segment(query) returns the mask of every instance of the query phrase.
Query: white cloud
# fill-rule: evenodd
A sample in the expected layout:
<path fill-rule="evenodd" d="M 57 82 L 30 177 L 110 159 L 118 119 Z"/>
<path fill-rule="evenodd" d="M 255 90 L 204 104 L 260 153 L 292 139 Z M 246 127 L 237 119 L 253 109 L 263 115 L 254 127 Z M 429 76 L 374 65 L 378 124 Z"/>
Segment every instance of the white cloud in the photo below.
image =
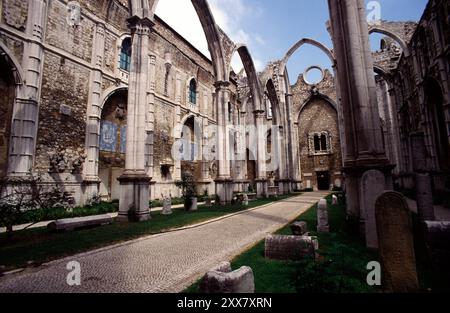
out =
<path fill-rule="evenodd" d="M 190 0 L 163 0 L 158 3 L 156 14 L 161 18 L 204 54 L 210 58 L 207 42 L 200 22 L 196 12 Z"/>
<path fill-rule="evenodd" d="M 254 16 L 262 13 L 262 9 L 248 6 L 245 4 L 245 0 L 208 0 L 216 22 L 229 36 L 234 42 L 245 44 L 250 47 L 255 43 L 262 45 L 266 44 L 259 34 L 250 34 L 243 29 L 241 22 L 249 16 Z M 200 22 L 190 0 L 164 0 L 159 2 L 156 13 L 160 17 L 184 37 L 199 50 L 210 58 L 207 42 Z M 239 72 L 242 68 L 242 63 L 238 62 L 233 58 L 232 66 Z M 263 66 L 260 60 L 254 59 L 256 69 L 261 70 Z"/>

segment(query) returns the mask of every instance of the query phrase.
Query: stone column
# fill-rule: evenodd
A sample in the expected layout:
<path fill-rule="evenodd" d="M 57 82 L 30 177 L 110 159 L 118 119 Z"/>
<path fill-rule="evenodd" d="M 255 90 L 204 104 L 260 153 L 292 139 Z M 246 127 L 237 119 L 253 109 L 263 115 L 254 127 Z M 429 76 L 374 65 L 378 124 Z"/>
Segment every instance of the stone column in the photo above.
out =
<path fill-rule="evenodd" d="M 364 216 L 360 212 L 368 212 L 363 208 L 369 204 L 360 194 L 361 175 L 368 170 L 376 169 L 389 176 L 392 169 L 386 156 L 382 138 L 382 134 L 377 102 L 376 87 L 373 71 L 373 62 L 369 42 L 368 26 L 365 14 L 365 5 L 363 0 L 328 0 L 330 12 L 330 26 L 337 63 L 337 76 L 342 116 L 341 123 L 343 138 L 343 158 L 348 204 L 348 213 L 359 219 L 363 229 L 365 223 Z M 370 208 L 375 206 L 370 204 Z"/>
<path fill-rule="evenodd" d="M 174 132 L 174 141 L 178 143 L 181 139 L 182 128 L 181 121 L 181 97 L 182 87 L 181 76 L 177 71 L 176 77 L 175 94 L 175 99 L 176 105 L 175 109 Z M 177 181 L 181 180 L 181 162 L 179 157 L 179 153 L 180 152 L 176 151 L 177 155 L 174 161 L 174 168 L 173 181 Z"/>
<path fill-rule="evenodd" d="M 8 177 L 23 177 L 31 173 L 33 165 L 35 153 L 38 123 L 40 94 L 42 79 L 42 71 L 44 58 L 43 43 L 45 32 L 45 19 L 47 12 L 47 0 L 30 0 L 28 10 L 28 19 L 26 32 L 29 39 L 25 44 L 24 55 L 24 62 L 23 66 L 25 73 L 25 80 L 24 85 L 20 87 L 13 108 L 11 131 L 11 138 L 9 154 Z"/>
<path fill-rule="evenodd" d="M 268 184 L 266 166 L 266 154 L 267 146 L 266 139 L 267 131 L 266 127 L 264 123 L 265 115 L 265 111 L 261 110 L 257 110 L 253 113 L 255 114 L 256 130 L 256 135 L 257 143 L 256 150 L 257 148 L 256 158 L 257 176 L 256 181 L 257 197 L 267 197 L 268 193 Z"/>
<path fill-rule="evenodd" d="M 154 108 L 155 104 L 156 82 L 156 55 L 149 55 L 148 87 L 146 109 L 146 141 L 145 164 L 146 170 L 149 177 L 153 178 L 154 166 L 153 160 L 154 152 L 154 131 L 155 117 Z"/>
<path fill-rule="evenodd" d="M 233 195 L 233 191 L 234 187 L 230 169 L 231 153 L 229 127 L 230 124 L 229 119 L 228 105 L 230 100 L 230 88 L 229 90 L 230 83 L 226 81 L 219 81 L 215 83 L 216 93 L 217 121 L 218 121 L 216 137 L 216 155 L 219 162 L 218 176 L 216 180 L 216 194 L 219 196 L 221 205 L 231 203 Z"/>
<path fill-rule="evenodd" d="M 145 152 L 147 140 L 148 127 L 146 117 L 148 120 L 148 86 L 149 60 L 149 36 L 154 23 L 147 18 L 141 19 L 137 17 L 133 17 L 128 20 L 132 35 L 132 61 L 129 82 L 127 121 L 126 161 L 124 174 L 119 178 L 121 189 L 119 215 L 119 220 L 133 220 L 142 221 L 150 219 L 149 202 L 149 196 L 150 192 L 149 187 L 151 179 L 147 174 L 145 158 Z"/>
<path fill-rule="evenodd" d="M 420 221 L 434 221 L 436 220 L 435 216 L 433 199 L 432 188 L 432 182 L 431 177 L 428 171 L 427 160 L 427 150 L 425 146 L 425 138 L 424 133 L 420 132 L 411 134 L 410 138 L 414 172 L 417 202 L 417 208 Z"/>
<path fill-rule="evenodd" d="M 293 189 L 300 189 L 299 183 L 301 179 L 298 167 L 298 163 L 296 163 L 296 157 L 294 157 L 298 155 L 298 144 L 295 138 L 295 134 L 294 127 L 295 118 L 291 109 L 293 106 L 293 94 L 286 94 L 287 119 L 288 119 L 287 131 L 288 139 L 287 137 L 288 143 L 288 177 L 290 180 L 290 192 Z"/>
<path fill-rule="evenodd" d="M 99 139 L 102 110 L 102 82 L 103 78 L 102 71 L 104 54 L 105 34 L 105 24 L 97 24 L 96 29 L 92 57 L 93 69 L 90 75 L 90 84 L 91 88 L 88 101 L 88 110 L 86 142 L 86 150 L 87 158 L 84 165 L 84 177 L 83 177 L 86 188 L 84 200 L 87 200 L 99 191 L 99 187 L 100 179 L 98 175 L 99 167 Z"/>

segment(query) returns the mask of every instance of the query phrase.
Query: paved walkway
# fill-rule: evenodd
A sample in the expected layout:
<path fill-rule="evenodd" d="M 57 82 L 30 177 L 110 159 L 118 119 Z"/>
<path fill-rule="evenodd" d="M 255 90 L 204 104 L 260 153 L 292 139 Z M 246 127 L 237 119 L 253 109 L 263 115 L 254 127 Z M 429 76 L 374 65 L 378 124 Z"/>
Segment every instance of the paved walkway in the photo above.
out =
<path fill-rule="evenodd" d="M 148 237 L 55 261 L 38 268 L 0 278 L 0 293 L 11 292 L 102 292 L 180 292 L 197 280 L 210 269 L 223 261 L 230 260 L 275 231 L 292 221 L 327 194 L 323 193 L 309 193 L 244 212 L 218 221 L 192 228 Z M 71 287 L 65 282 L 69 271 L 65 268 L 70 261 L 78 261 L 81 265 L 82 286 Z"/>

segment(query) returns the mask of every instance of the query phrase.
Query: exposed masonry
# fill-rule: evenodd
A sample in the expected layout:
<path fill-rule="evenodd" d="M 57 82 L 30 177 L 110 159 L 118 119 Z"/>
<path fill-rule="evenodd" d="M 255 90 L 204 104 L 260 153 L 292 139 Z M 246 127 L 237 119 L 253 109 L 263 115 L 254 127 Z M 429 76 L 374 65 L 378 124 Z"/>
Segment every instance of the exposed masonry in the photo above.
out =
<path fill-rule="evenodd" d="M 234 191 L 255 190 L 258 196 L 265 196 L 271 183 L 282 193 L 305 188 L 319 188 L 318 173 L 328 173 L 330 187 L 346 186 L 350 197 L 356 199 L 361 178 L 366 170 L 380 169 L 390 181 L 404 187 L 411 187 L 413 170 L 409 142 L 410 133 L 423 131 L 429 156 L 428 166 L 433 175 L 435 190 L 449 190 L 450 74 L 449 60 L 450 28 L 448 0 L 431 0 L 420 22 L 383 22 L 369 27 L 367 33 L 360 34 L 365 47 L 344 52 L 341 43 L 346 35 L 333 33 L 333 28 L 344 26 L 351 32 L 360 13 L 356 9 L 361 1 L 354 1 L 346 16 L 336 17 L 336 11 L 348 1 L 342 0 L 331 2 L 329 31 L 334 43 L 333 50 L 309 38 L 302 39 L 281 59 L 270 62 L 260 74 L 256 72 L 247 48 L 236 44 L 213 22 L 205 0 L 192 0 L 202 22 L 211 52 L 211 61 L 150 11 L 145 17 L 139 7 L 128 8 L 128 1 L 111 0 L 107 1 L 79 0 L 82 15 L 79 25 L 71 26 L 67 23 L 68 0 L 3 0 L 1 8 L 0 43 L 2 77 L 0 83 L 2 102 L 0 125 L 0 177 L 19 179 L 29 171 L 44 174 L 49 182 L 62 181 L 80 205 L 97 192 L 106 200 L 119 199 L 121 187 L 137 188 L 137 181 L 119 183 L 128 162 L 120 139 L 135 133 L 141 146 L 132 145 L 128 159 L 137 160 L 126 169 L 140 173 L 140 179 L 149 179 L 150 198 L 160 198 L 161 194 L 179 196 L 179 191 L 172 183 L 181 177 L 182 170 L 192 170 L 199 182 L 199 193 L 219 194 L 223 203 L 229 202 Z M 266 138 L 258 138 L 255 151 L 246 153 L 249 159 L 242 161 L 182 162 L 172 159 L 171 146 L 182 137 L 177 127 L 184 124 L 205 126 L 218 124 L 221 130 L 230 122 L 236 125 L 279 126 L 280 138 L 267 134 Z M 330 57 L 334 72 L 325 71 L 325 78 L 315 86 L 306 84 L 302 76 L 290 82 L 284 68 L 290 54 L 303 44 L 315 45 Z M 123 42 L 133 34 L 132 51 L 139 51 L 143 62 L 133 59 L 132 71 L 119 68 Z M 236 151 L 250 140 L 245 134 L 235 134 L 237 142 L 234 148 L 230 146 L 230 135 L 225 136 L 213 149 L 223 156 Z M 114 151 L 106 151 L 100 140 L 104 124 L 107 120 L 116 126 Z M 261 160 L 266 148 L 266 140 L 280 158 L 279 168 L 273 172 L 265 162 L 253 162 L 253 157 Z M 379 32 L 385 35 L 379 50 L 369 57 L 368 32 Z M 230 63 L 235 52 L 243 59 L 244 69 L 239 73 L 231 72 Z M 192 80 L 196 82 L 195 103 L 191 103 L 189 86 Z M 327 134 L 317 153 L 315 135 Z M 350 211 L 356 215 L 363 203 L 350 202 Z M 193 143 L 201 150 L 207 149 L 205 137 Z M 145 118 L 130 116 L 129 103 Z M 351 83 L 355 76 L 367 78 L 367 84 Z M 350 73 L 346 67 L 351 63 L 359 73 Z M 138 199 L 125 199 L 133 204 Z M 358 99 L 353 92 L 365 96 Z M 377 75 L 373 78 L 372 67 Z"/>

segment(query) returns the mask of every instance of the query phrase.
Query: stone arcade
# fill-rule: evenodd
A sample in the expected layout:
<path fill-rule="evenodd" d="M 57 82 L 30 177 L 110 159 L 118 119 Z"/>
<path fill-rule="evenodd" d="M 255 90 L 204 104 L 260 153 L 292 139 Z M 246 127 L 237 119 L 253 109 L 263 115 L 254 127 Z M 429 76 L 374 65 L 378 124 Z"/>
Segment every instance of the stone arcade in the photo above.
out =
<path fill-rule="evenodd" d="M 206 0 L 192 0 L 207 39 L 211 60 L 203 55 L 155 14 L 158 0 L 80 0 L 76 1 L 58 0 L 1 0 L 0 5 L 0 178 L 10 185 L 26 182 L 30 173 L 41 174 L 49 184 L 58 184 L 72 195 L 79 206 L 98 196 L 107 201 L 120 200 L 120 219 L 127 220 L 131 212 L 136 220 L 150 219 L 149 200 L 164 195 L 180 196 L 174 183 L 184 170 L 192 172 L 198 181 L 198 194 L 217 194 L 222 205 L 231 202 L 234 192 L 254 191 L 258 197 L 265 197 L 270 193 L 283 194 L 302 189 L 327 190 L 331 188 L 346 188 L 348 214 L 359 221 L 369 246 L 377 247 L 374 212 L 377 194 L 395 187 L 412 188 L 415 179 L 420 180 L 423 190 L 448 193 L 450 188 L 450 57 L 450 3 L 444 0 L 430 0 L 420 23 L 381 22 L 375 25 L 367 25 L 363 0 L 329 0 L 330 20 L 328 27 L 333 43 L 332 49 L 310 38 L 302 38 L 279 60 L 271 62 L 261 73 L 257 73 L 247 46 L 233 42 L 218 26 Z M 313 45 L 321 50 L 333 64 L 333 73 L 313 65 L 292 85 L 286 67 L 290 58 L 302 45 Z M 418 174 L 414 164 L 414 135 L 422 133 L 426 149 L 424 164 Z M 380 33 L 386 36 L 379 52 L 371 53 L 369 43 L 369 33 Z M 235 52 L 241 59 L 245 70 L 234 74 L 230 64 Z M 319 82 L 308 82 L 307 72 L 313 69 L 321 70 L 322 78 Z M 376 195 L 368 195 L 368 184 L 376 186 Z M 216 126 L 215 141 L 211 142 L 210 126 Z M 184 156 L 178 159 L 174 150 Z M 203 156 L 213 153 L 213 159 Z"/>

